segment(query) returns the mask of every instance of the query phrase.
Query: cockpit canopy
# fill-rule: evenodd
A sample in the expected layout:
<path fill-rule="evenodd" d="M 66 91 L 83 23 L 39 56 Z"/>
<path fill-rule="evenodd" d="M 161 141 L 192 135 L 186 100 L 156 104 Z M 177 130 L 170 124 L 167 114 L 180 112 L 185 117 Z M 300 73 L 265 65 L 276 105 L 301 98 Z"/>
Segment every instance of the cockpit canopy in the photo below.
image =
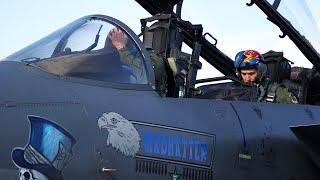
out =
<path fill-rule="evenodd" d="M 19 51 L 5 58 L 6 61 L 12 61 L 27 62 L 31 65 L 39 68 L 54 74 L 109 82 L 135 84 L 152 84 L 152 78 L 153 74 L 148 74 L 147 65 L 151 64 L 149 57 L 144 55 L 146 52 L 139 39 L 131 30 L 122 23 L 110 17 L 98 15 L 96 16 L 87 16 L 77 20 L 42 39 Z M 127 37 L 127 43 L 125 47 L 127 52 L 121 54 L 119 50 L 111 43 L 108 33 L 115 27 L 122 31 Z"/>
<path fill-rule="evenodd" d="M 320 36 L 319 21 L 320 14 L 318 10 L 320 3 L 318 0 L 267 0 L 269 4 L 287 20 L 288 20 L 293 27 L 305 38 L 318 53 L 320 52 Z"/>

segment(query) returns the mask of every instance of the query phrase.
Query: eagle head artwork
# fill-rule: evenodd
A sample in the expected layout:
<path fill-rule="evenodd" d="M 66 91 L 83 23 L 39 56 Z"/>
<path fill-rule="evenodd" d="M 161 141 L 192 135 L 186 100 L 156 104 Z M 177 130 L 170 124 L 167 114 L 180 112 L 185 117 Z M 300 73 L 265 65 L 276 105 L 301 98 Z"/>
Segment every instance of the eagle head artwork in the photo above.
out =
<path fill-rule="evenodd" d="M 109 134 L 106 143 L 109 147 L 110 145 L 114 148 L 118 150 L 124 154 L 126 156 L 130 156 L 134 157 L 137 152 L 139 151 L 140 147 L 140 142 L 141 140 L 139 134 L 136 129 L 131 122 L 126 119 L 119 114 L 114 112 L 105 112 L 98 120 L 98 125 L 100 129 L 100 130 L 104 128 L 107 129 Z"/>

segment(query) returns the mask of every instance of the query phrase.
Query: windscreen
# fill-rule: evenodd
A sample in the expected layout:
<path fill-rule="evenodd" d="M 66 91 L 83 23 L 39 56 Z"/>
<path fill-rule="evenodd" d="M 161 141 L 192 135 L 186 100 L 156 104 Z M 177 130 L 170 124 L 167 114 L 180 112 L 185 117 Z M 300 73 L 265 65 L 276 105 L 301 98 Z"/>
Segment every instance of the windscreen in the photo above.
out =
<path fill-rule="evenodd" d="M 147 74 L 145 60 L 140 50 L 131 35 L 126 32 L 126 30 L 115 24 L 104 19 L 96 18 L 83 18 L 72 23 L 63 28 L 6 58 L 6 61 L 28 62 L 32 66 L 37 67 L 47 72 L 54 74 L 101 81 L 132 84 L 148 84 Z"/>

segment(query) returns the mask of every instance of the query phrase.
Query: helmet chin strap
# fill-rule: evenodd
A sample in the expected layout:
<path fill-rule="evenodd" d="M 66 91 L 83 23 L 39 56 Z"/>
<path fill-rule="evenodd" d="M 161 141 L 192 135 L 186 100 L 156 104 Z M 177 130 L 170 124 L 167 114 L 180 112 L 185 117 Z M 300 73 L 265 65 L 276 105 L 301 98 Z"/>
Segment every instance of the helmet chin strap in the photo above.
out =
<path fill-rule="evenodd" d="M 260 72 L 257 78 L 256 78 L 254 82 L 260 84 L 262 81 L 263 83 L 264 78 L 266 77 L 264 73 L 260 74 Z"/>
<path fill-rule="evenodd" d="M 261 102 L 267 94 L 268 93 L 267 90 L 268 87 L 271 82 L 271 79 L 269 78 L 265 75 L 263 76 L 261 77 L 263 78 L 258 78 L 262 80 L 258 80 L 261 82 L 255 82 L 256 85 L 258 89 L 256 90 L 260 91 L 256 94 L 258 94 L 258 102 Z"/>
<path fill-rule="evenodd" d="M 257 68 L 258 77 L 257 77 L 255 82 L 259 83 L 263 81 L 265 79 L 263 78 L 267 78 L 267 72 L 268 74 L 267 65 L 262 62 L 260 62 Z"/>

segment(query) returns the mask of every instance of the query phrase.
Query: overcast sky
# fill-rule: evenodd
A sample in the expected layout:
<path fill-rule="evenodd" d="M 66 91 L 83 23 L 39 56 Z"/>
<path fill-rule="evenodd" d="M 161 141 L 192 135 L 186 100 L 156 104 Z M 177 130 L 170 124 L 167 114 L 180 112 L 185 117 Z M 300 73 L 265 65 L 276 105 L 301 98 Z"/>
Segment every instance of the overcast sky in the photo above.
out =
<path fill-rule="evenodd" d="M 28 45 L 81 17 L 92 14 L 102 14 L 114 17 L 125 23 L 138 34 L 140 31 L 140 19 L 151 16 L 141 6 L 133 0 L 69 0 L 65 1 L 59 0 L 30 0 L 26 1 L 18 0 L 2 1 L 0 8 L 0 12 L 2 16 L 0 32 L 0 60 Z M 246 49 L 255 49 L 263 53 L 272 50 L 283 51 L 286 57 L 295 62 L 295 65 L 300 66 L 311 67 L 311 65 L 288 38 L 281 39 L 277 36 L 282 34 L 280 30 L 266 19 L 266 17 L 255 5 L 251 7 L 245 5 L 250 1 L 246 0 L 185 0 L 183 4 L 182 13 L 182 19 L 190 21 L 193 24 L 202 24 L 205 32 L 210 32 L 218 41 L 218 48 L 231 58 L 233 58 L 237 52 Z M 203 69 L 198 72 L 198 78 L 211 77 L 219 74 L 213 72 L 215 71 L 202 61 L 204 63 Z"/>

